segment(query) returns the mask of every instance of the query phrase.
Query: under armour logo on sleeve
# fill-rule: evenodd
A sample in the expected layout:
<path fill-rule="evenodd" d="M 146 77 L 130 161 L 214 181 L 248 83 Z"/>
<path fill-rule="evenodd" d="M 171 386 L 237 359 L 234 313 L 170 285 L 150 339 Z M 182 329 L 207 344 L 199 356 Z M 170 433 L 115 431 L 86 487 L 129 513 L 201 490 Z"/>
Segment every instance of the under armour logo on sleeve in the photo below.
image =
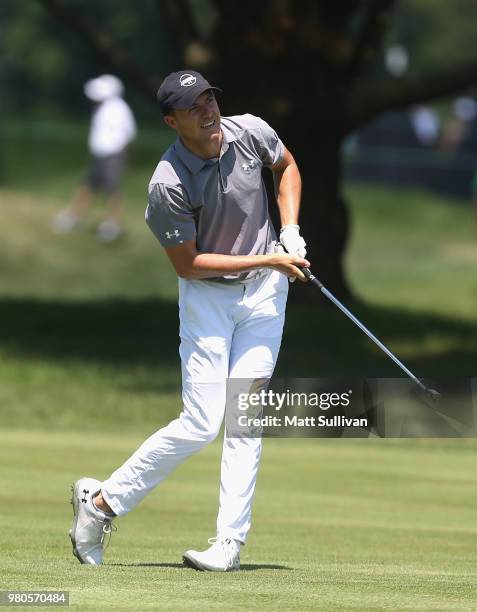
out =
<path fill-rule="evenodd" d="M 178 237 L 180 236 L 180 232 L 177 229 L 173 231 L 175 232 L 169 233 L 171 232 L 166 232 L 166 236 L 169 240 L 170 239 L 174 237 Z"/>

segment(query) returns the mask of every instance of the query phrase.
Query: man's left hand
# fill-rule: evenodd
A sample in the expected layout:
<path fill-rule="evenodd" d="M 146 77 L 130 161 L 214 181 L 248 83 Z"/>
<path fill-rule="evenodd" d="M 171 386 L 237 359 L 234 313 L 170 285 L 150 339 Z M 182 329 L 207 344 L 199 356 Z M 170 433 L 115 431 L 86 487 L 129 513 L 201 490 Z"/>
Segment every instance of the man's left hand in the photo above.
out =
<path fill-rule="evenodd" d="M 289 254 L 296 255 L 304 258 L 306 255 L 306 244 L 304 240 L 300 235 L 299 230 L 300 229 L 298 225 L 286 225 L 281 228 L 280 235 L 280 243 Z M 294 282 L 295 278 L 289 278 L 289 282 Z"/>
<path fill-rule="evenodd" d="M 281 228 L 280 235 L 280 242 L 289 254 L 296 255 L 303 258 L 306 256 L 306 243 L 299 233 L 300 229 L 298 225 L 286 225 Z"/>

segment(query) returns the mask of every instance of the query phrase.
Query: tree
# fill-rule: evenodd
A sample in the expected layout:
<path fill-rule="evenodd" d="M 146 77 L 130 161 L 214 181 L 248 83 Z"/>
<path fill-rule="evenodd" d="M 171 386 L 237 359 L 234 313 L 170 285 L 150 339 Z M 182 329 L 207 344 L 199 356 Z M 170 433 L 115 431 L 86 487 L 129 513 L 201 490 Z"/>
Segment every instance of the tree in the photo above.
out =
<path fill-rule="evenodd" d="M 301 222 L 310 253 L 322 281 L 341 297 L 350 296 L 350 289 L 343 270 L 343 259 L 349 235 L 348 209 L 342 193 L 342 167 L 341 146 L 346 136 L 382 112 L 449 95 L 477 82 L 477 55 L 471 59 L 456 61 L 435 71 L 395 78 L 386 75 L 381 66 L 381 48 L 393 22 L 396 0 L 247 0 L 232 2 L 228 0 L 154 0 L 158 16 L 175 54 L 177 65 L 202 69 L 227 92 L 227 110 L 231 113 L 249 111 L 264 115 L 277 130 L 298 161 L 304 180 L 304 189 Z M 75 4 L 64 0 L 38 0 L 47 11 L 80 36 L 110 68 L 122 76 L 152 100 L 160 79 L 130 57 L 130 53 L 108 33 L 107 27 L 91 18 Z"/>

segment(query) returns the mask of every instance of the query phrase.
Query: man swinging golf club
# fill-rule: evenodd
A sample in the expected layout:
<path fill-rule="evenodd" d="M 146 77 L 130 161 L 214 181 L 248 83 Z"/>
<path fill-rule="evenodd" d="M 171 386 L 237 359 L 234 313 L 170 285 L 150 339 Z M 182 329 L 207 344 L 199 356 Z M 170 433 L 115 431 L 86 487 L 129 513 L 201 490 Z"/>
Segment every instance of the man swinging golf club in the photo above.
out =
<path fill-rule="evenodd" d="M 91 478 L 80 478 L 73 487 L 74 520 L 70 535 L 75 556 L 84 564 L 102 564 L 104 535 L 111 531 L 113 518 L 128 513 L 181 463 L 216 438 L 224 418 L 227 378 L 268 378 L 272 375 L 280 348 L 288 289 L 288 278 L 307 281 L 301 269 L 307 267 L 305 244 L 297 226 L 302 182 L 295 161 L 272 128 L 263 120 L 250 114 L 221 118 L 214 87 L 198 72 L 186 70 L 169 74 L 157 93 L 166 124 L 177 132 L 177 140 L 164 154 L 150 181 L 146 221 L 166 252 L 179 277 L 179 296 L 183 407 L 179 417 L 147 439 L 133 455 L 104 482 Z M 201 553 L 191 549 L 183 554 L 184 564 L 200 570 L 223 571 L 239 570 L 240 550 L 250 529 L 252 503 L 261 451 L 261 438 L 229 438 L 225 430 L 222 455 L 219 506 L 215 537 L 209 540 L 211 547 Z M 278 250 L 274 229 L 270 220 L 262 172 L 264 167 L 272 170 L 281 222 L 280 241 L 289 253 Z"/>

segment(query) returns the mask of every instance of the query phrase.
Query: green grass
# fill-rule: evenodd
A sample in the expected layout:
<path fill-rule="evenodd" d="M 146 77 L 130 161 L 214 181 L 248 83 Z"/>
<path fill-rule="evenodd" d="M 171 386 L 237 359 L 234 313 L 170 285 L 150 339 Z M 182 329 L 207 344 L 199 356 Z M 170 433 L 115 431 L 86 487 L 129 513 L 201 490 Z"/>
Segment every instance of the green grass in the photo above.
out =
<path fill-rule="evenodd" d="M 471 206 L 419 190 L 355 187 L 349 190 L 353 202 L 354 224 L 351 247 L 348 252 L 347 263 L 349 275 L 359 294 L 375 305 L 398 307 L 411 311 L 451 316 L 457 320 L 476 321 L 477 285 L 475 271 L 477 263 L 477 239 L 475 214 Z"/>
<path fill-rule="evenodd" d="M 232 575 L 207 575 L 180 568 L 181 552 L 188 547 L 202 547 L 213 533 L 217 501 L 220 446 L 218 442 L 187 462 L 134 512 L 120 520 L 104 568 L 81 567 L 72 556 L 67 537 L 71 514 L 67 501 L 69 483 L 84 473 L 105 478 L 147 435 L 170 420 L 178 412 L 180 379 L 175 274 L 144 222 L 145 187 L 160 153 L 164 135 L 136 148 L 125 186 L 127 234 L 123 240 L 108 246 L 98 244 L 93 233 L 103 211 L 98 201 L 83 230 L 61 238 L 50 231 L 51 216 L 66 204 L 80 175 L 84 155 L 67 141 L 45 150 L 44 158 L 32 153 L 30 166 L 18 164 L 26 142 L 14 144 L 0 196 L 0 588 L 71 590 L 71 603 L 81 608 L 233 609 L 334 610 L 475 610 L 475 442 L 468 440 L 267 440 L 254 509 L 254 528 L 242 558 L 245 571 Z M 477 284 L 475 273 L 477 246 L 469 208 L 418 190 L 392 190 L 353 186 L 348 189 L 352 204 L 353 235 L 345 264 L 358 300 L 351 309 L 419 375 L 475 377 L 477 358 Z M 397 376 L 395 366 L 335 308 L 320 308 L 311 303 L 290 304 L 277 374 L 286 377 Z"/>
<path fill-rule="evenodd" d="M 97 243 L 93 230 L 103 211 L 98 201 L 84 231 L 58 237 L 49 230 L 50 219 L 68 198 L 59 197 L 62 189 L 51 179 L 51 194 L 0 190 L 0 279 L 0 397 L 3 424 L 11 427 L 42 426 L 95 428 L 97 422 L 120 428 L 127 424 L 145 429 L 174 416 L 179 398 L 178 324 L 175 275 L 162 250 L 144 223 L 145 194 L 136 187 L 147 173 L 140 165 L 131 171 L 126 186 L 127 235 L 122 242 L 107 246 Z M 390 191 L 360 187 L 351 189 L 354 232 L 347 259 L 348 274 L 360 301 L 351 308 L 411 369 L 423 376 L 475 376 L 477 349 L 475 264 L 472 259 L 477 250 L 468 209 L 417 191 Z M 335 308 L 318 308 L 311 303 L 290 306 L 277 374 L 283 376 L 396 376 L 399 370 Z"/>
<path fill-rule="evenodd" d="M 83 567 L 72 557 L 67 532 L 71 519 L 68 484 L 82 473 L 104 477 L 141 442 L 141 435 L 130 434 L 21 431 L 0 433 L 0 501 L 2 528 L 0 589 L 54 589 L 70 591 L 71 605 L 86 610 L 97 608 L 183 610 L 229 609 L 306 610 L 472 610 L 477 605 L 475 555 L 475 441 L 337 440 L 266 440 L 254 511 L 254 530 L 242 554 L 243 571 L 236 574 L 205 574 L 181 567 L 181 552 L 190 547 L 203 547 L 214 528 L 218 489 L 219 444 L 214 444 L 181 467 L 131 514 L 116 521 L 118 526 L 101 568 Z"/>

